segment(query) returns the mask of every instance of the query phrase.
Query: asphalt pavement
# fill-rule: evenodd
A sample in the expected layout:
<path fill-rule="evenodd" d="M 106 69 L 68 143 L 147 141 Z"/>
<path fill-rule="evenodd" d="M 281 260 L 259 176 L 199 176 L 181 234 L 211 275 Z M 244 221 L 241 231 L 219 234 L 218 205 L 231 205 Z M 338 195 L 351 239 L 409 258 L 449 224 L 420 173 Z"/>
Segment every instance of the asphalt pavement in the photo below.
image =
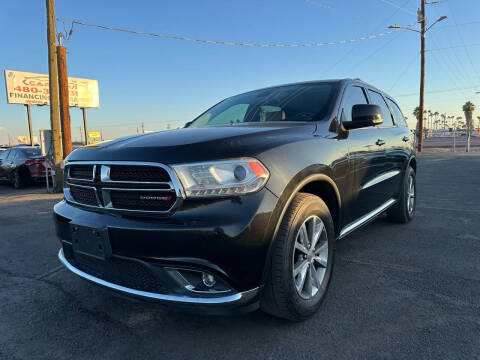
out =
<path fill-rule="evenodd" d="M 301 323 L 293 323 L 274 318 L 259 312 L 233 317 L 213 317 L 172 312 L 153 306 L 114 297 L 62 268 L 57 259 L 59 243 L 54 234 L 51 208 L 61 196 L 47 194 L 39 187 L 17 191 L 0 183 L 0 359 L 195 359 L 239 358 L 283 359 L 420 358 L 467 359 L 480 358 L 480 155 L 451 155 L 445 156 L 426 155 L 418 160 L 418 204 L 416 218 L 409 225 L 391 224 L 383 217 L 343 239 L 337 243 L 336 262 L 330 289 L 320 311 L 311 319 Z"/>

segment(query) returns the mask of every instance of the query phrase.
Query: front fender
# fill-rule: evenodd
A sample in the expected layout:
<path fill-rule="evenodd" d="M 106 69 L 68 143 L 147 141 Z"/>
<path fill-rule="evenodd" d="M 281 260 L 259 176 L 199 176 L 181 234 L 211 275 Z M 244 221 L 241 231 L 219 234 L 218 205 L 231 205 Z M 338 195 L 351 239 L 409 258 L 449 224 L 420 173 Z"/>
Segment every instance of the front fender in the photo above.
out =
<path fill-rule="evenodd" d="M 297 173 L 288 184 L 285 188 L 278 200 L 274 210 L 271 215 L 268 227 L 270 235 L 270 241 L 264 268 L 262 279 L 262 285 L 264 284 L 269 272 L 271 255 L 276 236 L 285 214 L 295 196 L 308 184 L 313 182 L 322 181 L 328 183 L 334 190 L 338 205 L 338 209 L 341 209 L 341 199 L 339 189 L 331 177 L 332 171 L 327 165 L 312 165 Z"/>

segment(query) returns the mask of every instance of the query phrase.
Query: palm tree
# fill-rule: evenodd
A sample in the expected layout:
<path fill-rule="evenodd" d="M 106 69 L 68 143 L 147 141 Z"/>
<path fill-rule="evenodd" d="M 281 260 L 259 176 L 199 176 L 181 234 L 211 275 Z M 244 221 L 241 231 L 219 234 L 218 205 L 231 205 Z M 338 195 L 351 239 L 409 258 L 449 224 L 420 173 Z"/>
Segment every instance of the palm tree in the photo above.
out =
<path fill-rule="evenodd" d="M 420 106 L 419 108 L 418 106 L 414 109 L 413 114 L 417 120 L 417 122 L 420 118 Z"/>
<path fill-rule="evenodd" d="M 432 114 L 433 114 L 431 110 L 427 110 L 428 114 L 429 122 L 428 130 L 430 131 L 432 126 Z"/>
<path fill-rule="evenodd" d="M 459 116 L 457 117 L 456 118 L 456 126 L 457 130 L 459 128 L 463 129 L 464 124 L 462 120 L 464 119 L 460 116 Z"/>
<path fill-rule="evenodd" d="M 447 118 L 451 121 L 452 127 L 453 129 L 454 126 L 454 121 L 452 121 L 456 118 L 454 116 L 450 116 Z"/>
<path fill-rule="evenodd" d="M 436 125 L 437 123 L 439 124 L 438 118 L 439 114 L 439 112 L 437 112 L 433 113 L 433 114 L 435 121 Z M 438 127 L 437 125 L 437 129 L 438 131 Z"/>
<path fill-rule="evenodd" d="M 441 114 L 442 124 L 444 130 L 446 130 L 447 124 L 447 119 L 446 121 L 447 117 L 446 114 Z"/>
<path fill-rule="evenodd" d="M 416 129 L 416 133 L 418 137 L 419 131 L 419 124 L 421 115 L 420 111 L 420 107 L 417 106 L 412 113 L 417 120 Z"/>
<path fill-rule="evenodd" d="M 466 135 L 466 152 L 469 152 L 470 148 L 470 136 L 471 131 L 473 128 L 473 122 L 472 118 L 473 112 L 475 109 L 475 105 L 469 101 L 468 101 L 463 105 L 462 110 L 463 110 L 465 115 L 467 128 Z"/>

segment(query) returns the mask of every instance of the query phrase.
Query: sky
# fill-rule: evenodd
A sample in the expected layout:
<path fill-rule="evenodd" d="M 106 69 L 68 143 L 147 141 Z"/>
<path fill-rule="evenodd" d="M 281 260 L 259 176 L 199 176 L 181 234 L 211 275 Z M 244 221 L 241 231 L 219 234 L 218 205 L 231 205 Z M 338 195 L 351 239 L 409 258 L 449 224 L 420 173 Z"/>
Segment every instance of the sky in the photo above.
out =
<path fill-rule="evenodd" d="M 316 47 L 277 48 L 225 46 L 136 35 L 75 25 L 70 40 L 64 44 L 68 52 L 68 76 L 99 80 L 100 108 L 87 110 L 88 127 L 89 131 L 101 131 L 104 139 L 135 133 L 143 121 L 146 131 L 179 127 L 222 99 L 246 91 L 279 84 L 318 79 L 361 78 L 395 97 L 408 119 L 410 127 L 414 127 L 413 110 L 418 104 L 420 57 L 420 38 L 416 32 L 401 30 L 381 37 L 349 43 Z M 407 25 L 415 23 L 419 0 L 206 0 L 202 1 L 182 0 L 92 1 L 56 0 L 56 18 L 72 19 L 84 22 L 148 32 L 214 40 L 263 43 L 304 43 L 348 40 L 388 31 L 388 26 L 394 24 Z M 441 0 L 438 5 L 427 5 L 427 19 L 430 24 L 443 14 L 449 18 L 435 25 L 427 34 L 426 81 L 426 109 L 463 117 L 461 107 L 467 100 L 479 105 L 475 119 L 480 112 L 480 52 L 480 0 Z M 45 0 L 14 1 L 0 0 L 0 70 L 4 69 L 43 73 L 48 73 Z M 28 133 L 26 110 L 23 105 L 7 104 L 4 80 L 0 82 L 0 145 Z M 33 134 L 50 127 L 48 106 L 32 106 Z M 82 114 L 80 108 L 70 107 L 73 140 L 80 140 Z M 57 21 L 57 31 L 63 30 L 63 24 Z"/>

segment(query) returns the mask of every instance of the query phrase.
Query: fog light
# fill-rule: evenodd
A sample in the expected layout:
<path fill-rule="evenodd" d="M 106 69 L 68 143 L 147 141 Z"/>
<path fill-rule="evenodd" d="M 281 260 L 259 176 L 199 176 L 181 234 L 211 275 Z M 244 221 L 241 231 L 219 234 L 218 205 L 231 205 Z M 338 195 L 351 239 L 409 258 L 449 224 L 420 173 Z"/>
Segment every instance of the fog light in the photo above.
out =
<path fill-rule="evenodd" d="M 206 273 L 202 273 L 202 279 L 203 283 L 205 286 L 210 288 L 214 286 L 216 282 L 216 280 L 214 276 L 210 274 Z"/>

